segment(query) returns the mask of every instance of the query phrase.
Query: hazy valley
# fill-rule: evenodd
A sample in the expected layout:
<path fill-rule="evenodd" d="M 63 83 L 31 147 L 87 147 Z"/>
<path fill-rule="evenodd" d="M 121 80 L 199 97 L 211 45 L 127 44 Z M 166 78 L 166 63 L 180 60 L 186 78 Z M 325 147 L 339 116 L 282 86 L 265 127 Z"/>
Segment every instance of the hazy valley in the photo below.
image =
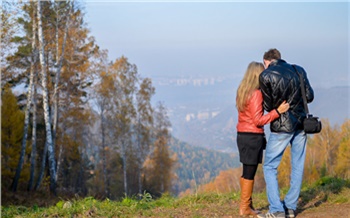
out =
<path fill-rule="evenodd" d="M 237 113 L 235 106 L 235 97 L 240 78 L 234 77 L 219 77 L 204 77 L 152 78 L 156 91 L 154 101 L 160 101 L 164 102 L 169 111 L 169 117 L 172 124 L 172 133 L 174 137 L 191 145 L 203 147 L 210 149 L 227 152 L 237 152 L 235 137 L 236 133 Z M 315 98 L 309 107 L 311 113 L 318 116 L 323 119 L 328 119 L 332 125 L 337 124 L 342 124 L 346 118 L 349 118 L 349 100 L 350 86 L 326 88 L 318 88 L 314 86 Z M 269 134 L 269 126 L 267 125 L 264 130 Z"/>

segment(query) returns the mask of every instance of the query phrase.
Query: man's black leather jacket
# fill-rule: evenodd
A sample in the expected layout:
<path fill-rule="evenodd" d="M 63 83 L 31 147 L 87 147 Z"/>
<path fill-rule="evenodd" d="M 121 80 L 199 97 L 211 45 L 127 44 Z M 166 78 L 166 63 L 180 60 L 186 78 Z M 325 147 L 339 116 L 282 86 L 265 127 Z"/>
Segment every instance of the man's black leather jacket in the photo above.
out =
<path fill-rule="evenodd" d="M 270 125 L 271 132 L 292 132 L 303 128 L 302 122 L 306 116 L 306 113 L 303 105 L 303 101 L 301 92 L 299 75 L 292 66 L 282 59 L 271 62 L 267 69 L 266 69 L 260 74 L 259 81 L 264 100 L 263 105 L 264 109 L 269 112 L 270 111 L 277 108 L 285 99 L 290 105 L 289 110 L 281 115 L 278 119 L 274 120 Z M 305 70 L 301 66 L 293 65 L 297 68 L 298 72 L 302 74 L 304 81 L 307 103 L 313 102 L 314 97 L 314 92 L 308 80 Z"/>

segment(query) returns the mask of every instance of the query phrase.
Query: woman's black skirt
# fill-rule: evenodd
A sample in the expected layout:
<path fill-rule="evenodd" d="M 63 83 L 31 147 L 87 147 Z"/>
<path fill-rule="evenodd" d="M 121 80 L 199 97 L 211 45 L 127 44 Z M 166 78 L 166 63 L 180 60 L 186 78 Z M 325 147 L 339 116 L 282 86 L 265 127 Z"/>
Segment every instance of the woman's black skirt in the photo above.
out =
<path fill-rule="evenodd" d="M 240 162 L 247 165 L 257 165 L 262 162 L 263 150 L 265 149 L 266 145 L 266 141 L 265 134 L 263 133 L 252 133 L 238 132 L 237 135 L 237 142 L 239 153 L 240 158 Z"/>

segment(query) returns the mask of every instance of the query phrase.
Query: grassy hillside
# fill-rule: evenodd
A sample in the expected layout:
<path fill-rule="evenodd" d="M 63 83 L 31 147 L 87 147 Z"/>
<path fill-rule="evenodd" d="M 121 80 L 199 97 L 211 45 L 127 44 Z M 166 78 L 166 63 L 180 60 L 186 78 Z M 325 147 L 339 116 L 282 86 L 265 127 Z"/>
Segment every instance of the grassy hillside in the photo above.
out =
<path fill-rule="evenodd" d="M 93 198 L 76 199 L 63 200 L 59 198 L 53 206 L 47 207 L 40 207 L 35 204 L 28 206 L 10 206 L 6 205 L 1 207 L 2 217 L 238 217 L 239 197 L 239 193 L 228 193 L 224 194 L 208 193 L 188 196 L 181 198 L 176 198 L 169 195 L 165 195 L 158 199 L 153 199 L 148 193 L 144 193 L 141 200 L 126 197 L 120 201 L 112 201 L 108 200 L 100 201 Z M 350 212 L 350 181 L 327 177 L 319 180 L 311 186 L 303 187 L 299 201 L 298 217 L 348 217 Z M 268 210 L 268 204 L 266 199 L 266 195 L 263 191 L 262 193 L 255 193 L 253 197 L 254 201 L 255 207 L 265 212 Z M 287 190 L 282 190 L 280 194 L 285 195 Z M 36 201 L 33 198 L 32 203 Z"/>

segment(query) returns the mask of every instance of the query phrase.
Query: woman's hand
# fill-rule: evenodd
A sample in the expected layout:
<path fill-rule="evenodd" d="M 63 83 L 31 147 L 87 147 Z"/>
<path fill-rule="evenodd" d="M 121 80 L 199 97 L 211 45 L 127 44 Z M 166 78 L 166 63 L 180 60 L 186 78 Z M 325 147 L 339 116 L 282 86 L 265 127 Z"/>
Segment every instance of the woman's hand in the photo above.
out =
<path fill-rule="evenodd" d="M 283 101 L 279 107 L 278 106 L 277 111 L 281 114 L 286 112 L 286 110 L 287 112 L 290 106 L 289 103 L 288 103 L 285 101 Z"/>

